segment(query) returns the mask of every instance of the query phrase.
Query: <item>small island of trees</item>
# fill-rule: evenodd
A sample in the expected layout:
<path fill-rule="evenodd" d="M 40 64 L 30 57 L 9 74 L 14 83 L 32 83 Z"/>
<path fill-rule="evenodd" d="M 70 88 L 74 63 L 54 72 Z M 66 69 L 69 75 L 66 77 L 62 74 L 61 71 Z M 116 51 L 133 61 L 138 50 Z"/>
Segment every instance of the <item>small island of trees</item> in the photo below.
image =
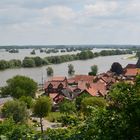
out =
<path fill-rule="evenodd" d="M 88 50 L 84 51 L 81 51 L 80 53 L 69 55 L 52 56 L 47 57 L 43 58 L 37 57 L 39 56 L 35 57 L 25 57 L 22 61 L 20 60 L 15 59 L 13 60 L 8 61 L 4 60 L 0 60 L 0 70 L 4 70 L 10 68 L 15 68 L 26 67 L 24 68 L 29 67 L 27 68 L 34 67 L 38 67 L 51 64 L 58 64 L 62 63 L 67 62 L 78 60 L 85 60 L 95 58 L 99 56 L 104 56 L 117 55 L 126 54 L 130 54 L 133 52 L 130 50 L 104 50 L 100 52 L 93 53 L 92 51 Z"/>

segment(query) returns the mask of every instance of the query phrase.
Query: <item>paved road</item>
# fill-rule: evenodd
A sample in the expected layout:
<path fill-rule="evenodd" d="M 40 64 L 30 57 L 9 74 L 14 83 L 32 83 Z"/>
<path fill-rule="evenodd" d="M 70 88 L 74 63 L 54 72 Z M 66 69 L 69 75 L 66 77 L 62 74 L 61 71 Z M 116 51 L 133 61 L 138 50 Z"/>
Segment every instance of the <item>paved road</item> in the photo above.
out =
<path fill-rule="evenodd" d="M 48 129 L 46 128 L 56 128 L 61 127 L 61 123 L 56 123 L 50 122 L 44 119 L 43 120 L 43 129 L 46 130 Z M 37 122 L 40 122 L 40 119 L 35 117 L 32 117 L 32 120 L 37 120 Z M 38 128 L 36 129 L 40 131 L 40 127 L 36 127 Z"/>

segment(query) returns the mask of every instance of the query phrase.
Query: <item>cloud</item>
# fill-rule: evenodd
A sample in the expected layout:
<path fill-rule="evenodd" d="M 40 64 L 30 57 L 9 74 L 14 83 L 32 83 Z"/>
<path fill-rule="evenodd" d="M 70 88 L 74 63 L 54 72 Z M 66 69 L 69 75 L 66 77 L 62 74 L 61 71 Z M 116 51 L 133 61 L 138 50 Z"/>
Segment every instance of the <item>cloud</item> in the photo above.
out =
<path fill-rule="evenodd" d="M 48 7 L 41 10 L 41 11 L 43 15 L 43 19 L 49 23 L 51 23 L 59 20 L 60 21 L 62 22 L 74 20 L 75 16 L 76 18 L 76 13 L 73 11 L 74 10 L 65 6 L 50 6 L 52 7 Z"/>
<path fill-rule="evenodd" d="M 106 16 L 110 15 L 115 11 L 117 10 L 118 6 L 117 2 L 105 2 L 107 3 L 103 2 L 98 2 L 94 4 L 85 5 L 85 10 L 86 16 Z"/>
<path fill-rule="evenodd" d="M 140 43 L 138 39 L 138 35 L 140 35 L 140 26 L 139 28 L 140 20 L 139 14 L 140 10 L 140 0 L 0 0 L 0 44 L 35 44 L 63 44 L 86 43 L 111 43 L 109 42 L 123 43 L 123 38 L 125 41 Z M 20 37 L 20 40 L 17 38 Z"/>

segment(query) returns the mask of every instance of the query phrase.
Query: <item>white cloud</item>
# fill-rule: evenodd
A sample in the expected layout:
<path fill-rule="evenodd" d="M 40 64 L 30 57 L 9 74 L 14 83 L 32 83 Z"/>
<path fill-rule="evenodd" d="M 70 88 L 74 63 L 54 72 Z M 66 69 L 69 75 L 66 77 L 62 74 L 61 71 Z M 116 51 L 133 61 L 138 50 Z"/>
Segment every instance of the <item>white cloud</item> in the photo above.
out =
<path fill-rule="evenodd" d="M 76 16 L 75 12 L 70 8 L 69 8 L 65 6 L 50 6 L 52 7 L 48 7 L 41 10 L 45 19 L 51 22 L 52 21 L 59 20 L 63 20 L 68 21 L 74 19 Z"/>
<path fill-rule="evenodd" d="M 86 43 L 105 43 L 117 42 L 122 43 L 124 38 L 124 40 L 130 42 L 139 42 L 138 37 L 140 34 L 140 18 L 139 14 L 140 10 L 140 0 L 0 0 L 0 44 L 7 44 L 11 43 L 18 44 L 33 44 L 38 42 L 38 44 L 72 44 L 76 42 L 80 44 L 85 42 Z M 17 38 L 20 37 L 20 39 Z"/>
<path fill-rule="evenodd" d="M 118 7 L 118 6 L 117 2 L 98 2 L 94 4 L 85 5 L 85 12 L 87 16 L 107 16 L 112 14 L 112 12 L 114 12 Z"/>

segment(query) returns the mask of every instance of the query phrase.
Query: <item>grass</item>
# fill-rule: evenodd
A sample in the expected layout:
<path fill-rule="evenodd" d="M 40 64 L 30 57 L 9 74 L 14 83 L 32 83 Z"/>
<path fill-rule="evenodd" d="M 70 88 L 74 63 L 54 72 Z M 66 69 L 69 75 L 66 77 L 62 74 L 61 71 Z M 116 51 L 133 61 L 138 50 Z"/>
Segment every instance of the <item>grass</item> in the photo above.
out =
<path fill-rule="evenodd" d="M 59 112 L 53 112 L 49 113 L 49 115 L 45 118 L 49 121 L 52 122 L 59 122 L 61 117 L 63 116 L 63 114 Z"/>

